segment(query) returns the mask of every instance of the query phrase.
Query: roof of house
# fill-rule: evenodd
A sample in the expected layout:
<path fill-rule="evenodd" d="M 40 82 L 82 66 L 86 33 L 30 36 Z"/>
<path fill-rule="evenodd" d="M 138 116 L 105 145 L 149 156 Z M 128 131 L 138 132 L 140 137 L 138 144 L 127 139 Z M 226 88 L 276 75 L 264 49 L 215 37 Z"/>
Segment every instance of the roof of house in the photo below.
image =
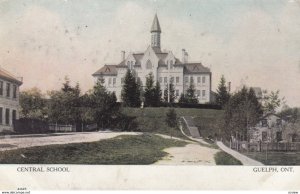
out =
<path fill-rule="evenodd" d="M 269 113 L 268 113 L 262 116 L 261 119 L 265 119 L 265 118 L 270 116 L 273 115 L 281 119 L 283 118 L 277 114 L 271 112 Z"/>
<path fill-rule="evenodd" d="M 151 31 L 152 32 L 161 32 L 161 30 L 157 15 L 156 13 L 152 24 Z"/>
<path fill-rule="evenodd" d="M 185 73 L 189 74 L 198 73 L 210 73 L 210 69 L 206 67 L 205 67 L 200 63 L 186 63 L 184 64 L 185 68 L 185 70 L 184 68 Z"/>
<path fill-rule="evenodd" d="M 0 78 L 5 79 L 5 80 L 13 82 L 20 85 L 22 84 L 22 81 L 21 81 L 17 78 L 7 71 L 1 68 L 0 69 Z"/>
<path fill-rule="evenodd" d="M 117 65 L 109 65 L 105 64 L 105 65 L 93 74 L 92 74 L 93 76 L 98 75 L 112 75 L 114 76 L 115 75 L 116 77 L 117 73 Z"/>

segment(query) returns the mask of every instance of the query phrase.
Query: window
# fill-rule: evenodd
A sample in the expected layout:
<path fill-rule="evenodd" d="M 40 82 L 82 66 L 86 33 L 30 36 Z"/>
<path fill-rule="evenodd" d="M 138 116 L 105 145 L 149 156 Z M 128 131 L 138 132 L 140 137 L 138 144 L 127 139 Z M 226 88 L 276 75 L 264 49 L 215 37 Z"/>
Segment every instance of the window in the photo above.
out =
<path fill-rule="evenodd" d="M 185 82 L 188 82 L 189 78 L 187 77 L 185 77 Z"/>
<path fill-rule="evenodd" d="M 15 85 L 13 85 L 13 98 L 17 98 L 17 86 Z"/>
<path fill-rule="evenodd" d="M 206 81 L 205 77 L 206 78 L 204 75 L 202 78 L 202 81 L 203 85 Z"/>
<path fill-rule="evenodd" d="M 263 131 L 265 132 L 262 132 L 262 141 L 267 141 L 267 132 Z"/>
<path fill-rule="evenodd" d="M 205 95 L 205 90 L 202 90 L 202 97 L 205 97 L 206 93 Z"/>
<path fill-rule="evenodd" d="M 3 109 L 4 108 L 0 107 L 0 124 L 3 124 Z"/>
<path fill-rule="evenodd" d="M 197 82 L 200 83 L 201 83 L 201 77 L 197 77 Z"/>
<path fill-rule="evenodd" d="M 121 78 L 121 84 L 125 83 L 124 82 L 124 78 Z"/>
<path fill-rule="evenodd" d="M 179 90 L 176 90 L 176 96 L 179 96 Z"/>
<path fill-rule="evenodd" d="M 262 127 L 268 127 L 268 123 L 266 119 L 263 119 L 262 122 Z"/>
<path fill-rule="evenodd" d="M 197 96 L 200 97 L 201 93 L 200 95 L 200 90 L 197 90 Z"/>
<path fill-rule="evenodd" d="M 276 138 L 277 142 L 281 141 L 282 139 L 282 133 L 283 132 L 280 131 L 276 132 Z"/>
<path fill-rule="evenodd" d="M 113 85 L 117 84 L 116 83 L 116 78 L 113 78 Z"/>
<path fill-rule="evenodd" d="M 162 83 L 162 77 L 159 77 L 159 82 Z"/>
<path fill-rule="evenodd" d="M 12 113 L 12 119 L 13 125 L 15 123 L 16 119 L 16 110 L 13 110 Z"/>
<path fill-rule="evenodd" d="M 176 77 L 176 83 L 179 83 L 179 77 Z"/>
<path fill-rule="evenodd" d="M 282 122 L 282 120 L 281 119 L 277 119 L 276 121 L 276 125 L 279 126 L 281 126 Z"/>
<path fill-rule="evenodd" d="M 194 83 L 194 80 L 192 76 L 190 78 L 190 82 L 193 83 Z"/>
<path fill-rule="evenodd" d="M 110 77 L 108 83 L 110 86 L 111 82 L 111 78 Z"/>
<path fill-rule="evenodd" d="M 164 77 L 164 83 L 167 83 L 167 77 Z"/>
<path fill-rule="evenodd" d="M 9 97 L 10 97 L 10 83 L 7 83 L 6 92 L 6 96 Z"/>
<path fill-rule="evenodd" d="M 127 66 L 130 67 L 130 61 L 127 61 Z"/>
<path fill-rule="evenodd" d="M 3 81 L 0 81 L 0 95 L 3 95 Z"/>
<path fill-rule="evenodd" d="M 170 82 L 173 83 L 174 83 L 174 77 L 171 77 Z"/>
<path fill-rule="evenodd" d="M 9 113 L 9 109 L 6 109 L 5 114 L 5 124 L 8 125 L 9 125 L 10 116 Z"/>
<path fill-rule="evenodd" d="M 170 63 L 170 67 L 172 70 L 173 66 L 173 61 L 171 59 Z"/>
<path fill-rule="evenodd" d="M 152 69 L 152 64 L 150 60 L 148 60 L 146 64 L 146 69 Z"/>

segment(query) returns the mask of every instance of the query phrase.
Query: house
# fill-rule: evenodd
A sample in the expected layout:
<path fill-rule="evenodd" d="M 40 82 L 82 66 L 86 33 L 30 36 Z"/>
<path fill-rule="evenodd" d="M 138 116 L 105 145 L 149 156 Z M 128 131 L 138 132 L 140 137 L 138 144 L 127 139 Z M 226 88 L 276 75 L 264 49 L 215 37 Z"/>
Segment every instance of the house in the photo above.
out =
<path fill-rule="evenodd" d="M 155 80 L 159 82 L 162 90 L 162 96 L 164 96 L 164 91 L 170 83 L 173 83 L 175 90 L 176 101 L 178 101 L 182 93 L 185 94 L 191 83 L 195 86 L 196 95 L 198 99 L 199 103 L 207 103 L 211 102 L 211 82 L 212 74 L 209 68 L 205 67 L 201 62 L 188 62 L 188 54 L 186 50 L 182 48 L 182 55 L 181 59 L 175 56 L 172 51 L 161 50 L 161 32 L 162 32 L 157 15 L 155 15 L 150 32 L 151 32 L 151 42 L 147 49 L 143 52 L 130 53 L 126 56 L 124 51 L 121 52 L 121 61 L 117 64 L 106 64 L 92 75 L 96 81 L 100 79 L 104 80 L 104 85 L 108 91 L 115 92 L 118 101 L 121 101 L 121 93 L 124 77 L 128 69 L 132 71 L 143 87 L 145 87 L 147 74 L 148 75 L 152 73 Z"/>
<path fill-rule="evenodd" d="M 283 141 L 283 135 L 286 124 L 286 121 L 279 116 L 273 113 L 268 113 L 261 118 L 255 127 L 250 128 L 249 132 L 248 130 L 249 136 L 249 141 L 250 143 L 259 142 L 278 142 Z"/>
<path fill-rule="evenodd" d="M 13 124 L 16 119 L 18 119 L 19 115 L 19 88 L 21 84 L 22 86 L 22 80 L 20 80 L 5 70 L 1 68 L 0 69 L 0 132 L 13 131 Z"/>

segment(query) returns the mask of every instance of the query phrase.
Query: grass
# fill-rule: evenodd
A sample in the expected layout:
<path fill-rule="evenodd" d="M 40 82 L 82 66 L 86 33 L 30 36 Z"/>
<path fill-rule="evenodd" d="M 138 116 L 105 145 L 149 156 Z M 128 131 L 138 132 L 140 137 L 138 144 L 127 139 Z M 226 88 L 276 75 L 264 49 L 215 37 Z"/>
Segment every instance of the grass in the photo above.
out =
<path fill-rule="evenodd" d="M 142 132 L 152 132 L 165 134 L 170 135 L 172 132 L 172 135 L 178 137 L 187 139 L 181 133 L 179 129 L 171 129 L 167 126 L 165 122 L 166 114 L 169 108 L 167 107 L 149 107 L 141 109 L 142 108 L 131 108 L 127 107 L 123 109 L 123 113 L 129 116 L 135 116 L 137 121 L 138 127 Z M 208 134 L 214 134 L 214 132 L 218 130 L 215 125 L 217 120 L 223 116 L 223 110 L 205 109 L 181 108 L 175 108 L 176 113 L 178 117 L 183 116 L 190 116 L 194 117 L 195 124 L 199 127 L 200 125 L 200 133 L 204 133 L 204 137 L 208 137 L 207 133 Z M 210 119 L 208 124 L 207 119 Z"/>
<path fill-rule="evenodd" d="M 243 152 L 243 154 L 249 157 L 259 161 L 266 165 L 300 165 L 300 152 L 268 152 L 267 155 L 267 159 L 266 156 L 266 152 Z"/>
<path fill-rule="evenodd" d="M 112 165 L 123 164 L 150 164 L 154 163 L 168 154 L 162 150 L 169 147 L 181 147 L 186 145 L 185 142 L 172 139 L 166 139 L 156 135 L 144 134 L 142 135 L 134 135 L 132 136 L 128 135 L 120 136 L 110 139 L 87 143 L 76 143 L 60 145 L 53 145 L 25 148 L 0 152 L 0 163 L 3 164 L 108 164 Z"/>
<path fill-rule="evenodd" d="M 219 152 L 217 152 L 214 157 L 215 161 L 217 165 L 242 165 L 242 163 L 238 160 L 229 154 L 225 152 L 221 151 Z"/>

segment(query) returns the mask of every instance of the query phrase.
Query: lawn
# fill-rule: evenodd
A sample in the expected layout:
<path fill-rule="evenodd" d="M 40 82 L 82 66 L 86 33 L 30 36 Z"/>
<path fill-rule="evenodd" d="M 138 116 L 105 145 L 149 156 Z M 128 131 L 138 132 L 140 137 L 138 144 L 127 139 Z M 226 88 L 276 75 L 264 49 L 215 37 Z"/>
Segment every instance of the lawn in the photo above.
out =
<path fill-rule="evenodd" d="M 243 154 L 249 157 L 259 161 L 266 165 L 300 165 L 300 152 L 268 152 L 266 158 L 266 152 L 244 152 Z"/>
<path fill-rule="evenodd" d="M 168 154 L 162 150 L 169 147 L 181 147 L 186 145 L 185 142 L 172 139 L 166 139 L 156 135 L 146 134 L 142 135 L 135 135 L 131 136 L 129 135 L 119 136 L 111 139 L 103 140 L 97 142 L 81 143 L 76 143 L 60 145 L 52 145 L 37 147 L 25 148 L 0 152 L 0 163 L 3 164 L 108 164 L 112 165 L 123 164 L 150 164 L 154 163 Z"/>
<path fill-rule="evenodd" d="M 171 129 L 166 125 L 165 121 L 167 112 L 169 108 L 165 107 L 161 107 L 157 108 L 153 107 L 149 107 L 141 109 L 142 108 L 131 108 L 127 107 L 123 109 L 123 113 L 127 115 L 136 117 L 137 124 L 139 129 L 144 132 L 153 132 L 165 134 L 176 136 L 178 137 L 185 138 L 181 133 L 179 129 Z M 222 110 L 207 109 L 185 108 L 175 108 L 176 114 L 177 112 L 178 117 L 183 116 L 190 116 L 194 117 L 194 121 L 196 125 L 200 128 L 200 132 L 204 137 L 208 137 L 208 135 L 213 134 L 219 130 L 216 124 L 218 123 L 217 121 L 221 118 L 223 114 Z"/>
<path fill-rule="evenodd" d="M 242 165 L 242 163 L 238 160 L 229 154 L 225 152 L 221 151 L 217 153 L 216 153 L 214 157 L 215 159 L 216 164 L 219 165 Z"/>

